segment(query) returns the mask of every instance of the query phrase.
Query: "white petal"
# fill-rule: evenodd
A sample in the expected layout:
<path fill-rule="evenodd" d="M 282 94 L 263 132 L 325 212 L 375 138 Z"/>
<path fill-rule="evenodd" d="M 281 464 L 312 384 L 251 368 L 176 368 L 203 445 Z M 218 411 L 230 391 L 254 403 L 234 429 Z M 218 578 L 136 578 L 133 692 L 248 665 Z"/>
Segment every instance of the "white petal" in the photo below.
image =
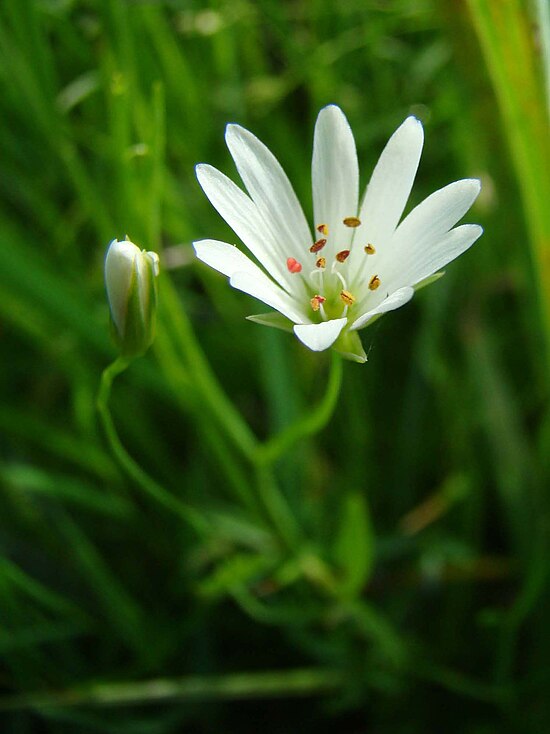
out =
<path fill-rule="evenodd" d="M 268 278 L 258 266 L 233 245 L 215 240 L 204 240 L 193 243 L 197 257 L 206 264 L 229 277 L 232 286 L 253 296 L 276 309 L 294 322 L 302 322 L 304 317 L 299 308 L 285 292 Z"/>
<path fill-rule="evenodd" d="M 350 328 L 352 330 L 356 330 L 361 328 L 367 324 L 374 316 L 388 312 L 396 309 L 407 303 L 414 296 L 414 289 L 411 287 L 404 287 L 397 290 L 385 299 L 376 307 L 368 311 L 357 318 Z"/>
<path fill-rule="evenodd" d="M 311 243 L 311 236 L 305 216 L 294 191 L 285 173 L 277 160 L 265 145 L 249 131 L 235 124 L 229 124 L 226 130 L 226 142 L 242 179 L 250 195 L 267 226 L 280 243 L 284 243 L 285 257 L 293 257 L 300 260 Z"/>
<path fill-rule="evenodd" d="M 120 333 L 124 331 L 129 292 L 132 282 L 135 277 L 136 265 L 140 258 L 141 252 L 139 248 L 131 242 L 126 240 L 119 241 L 115 239 L 109 245 L 105 259 L 104 268 L 106 288 L 112 317 Z"/>
<path fill-rule="evenodd" d="M 336 340 L 347 322 L 347 318 L 342 318 L 314 324 L 300 324 L 294 326 L 294 331 L 299 340 L 307 347 L 314 351 L 322 351 L 330 347 Z"/>
<path fill-rule="evenodd" d="M 399 251 L 398 267 L 391 278 L 387 278 L 386 284 L 389 289 L 398 288 L 405 285 L 415 285 L 447 265 L 471 246 L 481 235 L 483 230 L 479 225 L 471 224 L 465 224 L 455 228 L 443 235 L 435 237 L 429 234 L 416 240 L 407 247 L 403 245 Z"/>
<path fill-rule="evenodd" d="M 365 243 L 370 242 L 377 248 L 383 247 L 396 229 L 408 199 L 417 172 L 422 150 L 424 138 L 422 125 L 418 119 L 410 115 L 401 125 L 390 138 L 376 165 L 365 193 L 359 216 L 363 224 L 360 234 Z"/>
<path fill-rule="evenodd" d="M 193 244 L 197 257 L 203 262 L 226 276 L 231 277 L 235 272 L 239 271 L 248 272 L 254 275 L 263 274 L 259 267 L 255 264 L 235 246 L 230 244 L 215 240 L 208 239 L 195 242 Z"/>
<path fill-rule="evenodd" d="M 196 174 L 199 182 L 205 193 L 218 212 L 257 259 L 278 282 L 289 290 L 296 288 L 297 282 L 290 280 L 290 275 L 286 268 L 286 257 L 281 242 L 267 226 L 254 203 L 233 181 L 216 169 L 206 164 L 199 164 L 196 168 Z"/>
<path fill-rule="evenodd" d="M 391 248 L 410 247 L 416 240 L 436 237 L 450 230 L 464 215 L 472 205 L 480 190 L 480 182 L 476 179 L 465 179 L 450 184 L 430 195 L 413 210 L 398 227 L 392 240 Z"/>
<path fill-rule="evenodd" d="M 314 217 L 314 225 L 327 224 L 329 230 L 328 241 L 327 258 L 331 258 L 340 250 L 349 249 L 354 229 L 344 226 L 343 218 L 357 216 L 358 204 L 358 187 L 359 175 L 356 148 L 353 134 L 344 113 L 336 105 L 330 105 L 320 110 L 315 127 L 312 164 L 312 174 Z"/>
<path fill-rule="evenodd" d="M 248 271 L 237 271 L 230 278 L 230 285 L 256 298 L 271 307 L 275 309 L 295 323 L 304 321 L 304 315 L 292 303 L 287 295 L 261 272 L 254 274 Z"/>

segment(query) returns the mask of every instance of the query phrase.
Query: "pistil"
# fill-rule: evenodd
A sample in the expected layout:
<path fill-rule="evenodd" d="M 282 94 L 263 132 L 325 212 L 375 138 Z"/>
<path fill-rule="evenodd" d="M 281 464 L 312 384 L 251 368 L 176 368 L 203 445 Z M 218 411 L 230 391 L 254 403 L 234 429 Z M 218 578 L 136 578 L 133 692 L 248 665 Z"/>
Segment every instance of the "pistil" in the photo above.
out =
<path fill-rule="evenodd" d="M 302 264 L 295 259 L 296 258 L 290 257 L 288 258 L 287 259 L 287 268 L 290 273 L 295 274 L 301 272 L 302 268 Z"/>

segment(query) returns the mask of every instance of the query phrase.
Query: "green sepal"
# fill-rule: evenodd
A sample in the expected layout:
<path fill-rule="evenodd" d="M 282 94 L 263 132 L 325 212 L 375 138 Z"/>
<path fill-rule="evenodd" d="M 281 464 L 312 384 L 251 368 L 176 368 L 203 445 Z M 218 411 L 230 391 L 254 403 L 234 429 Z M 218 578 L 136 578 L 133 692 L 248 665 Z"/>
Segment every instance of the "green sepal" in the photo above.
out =
<path fill-rule="evenodd" d="M 415 293 L 416 292 L 425 287 L 435 282 L 445 275 L 445 271 L 440 271 L 422 280 L 414 286 Z"/>
<path fill-rule="evenodd" d="M 353 331 L 347 330 L 340 334 L 332 348 L 348 360 L 363 364 L 367 361 L 367 357 L 357 331 Z"/>
<path fill-rule="evenodd" d="M 111 323 L 113 336 L 122 356 L 126 358 L 133 358 L 143 355 L 152 343 L 154 336 L 156 308 L 157 302 L 157 280 L 153 272 L 153 266 L 146 260 L 147 265 L 141 273 L 141 284 L 138 276 L 137 261 L 133 270 L 128 290 L 128 297 L 123 332 L 121 334 L 111 318 Z"/>
<path fill-rule="evenodd" d="M 269 313 L 247 316 L 246 319 L 259 324 L 275 328 L 292 333 L 294 324 L 287 318 L 278 312 L 274 311 Z"/>

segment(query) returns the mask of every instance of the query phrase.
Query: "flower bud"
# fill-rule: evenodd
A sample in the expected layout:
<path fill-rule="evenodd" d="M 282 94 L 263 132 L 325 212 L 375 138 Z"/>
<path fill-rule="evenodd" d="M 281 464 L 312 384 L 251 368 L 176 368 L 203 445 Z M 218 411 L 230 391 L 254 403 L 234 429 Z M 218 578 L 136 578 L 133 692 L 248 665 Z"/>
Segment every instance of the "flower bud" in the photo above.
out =
<path fill-rule="evenodd" d="M 157 278 L 159 270 L 159 259 L 157 253 L 141 250 L 129 240 L 119 241 L 114 239 L 109 246 L 105 260 L 105 282 L 111 315 L 113 335 L 123 357 L 135 357 L 144 353 L 152 343 L 154 332 L 157 291 Z"/>

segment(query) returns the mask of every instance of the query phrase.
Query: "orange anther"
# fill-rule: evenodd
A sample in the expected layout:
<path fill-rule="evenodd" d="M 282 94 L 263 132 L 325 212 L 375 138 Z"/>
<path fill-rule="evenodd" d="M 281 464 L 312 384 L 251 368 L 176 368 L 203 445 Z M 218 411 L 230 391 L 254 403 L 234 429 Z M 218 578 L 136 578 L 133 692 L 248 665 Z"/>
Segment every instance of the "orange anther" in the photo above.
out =
<path fill-rule="evenodd" d="M 361 225 L 361 220 L 357 217 L 348 217 L 343 220 L 343 224 L 348 227 L 355 228 Z"/>
<path fill-rule="evenodd" d="M 310 248 L 309 250 L 311 253 L 315 253 L 319 251 L 326 245 L 327 241 L 326 239 L 320 239 L 314 243 Z"/>
<path fill-rule="evenodd" d="M 369 243 L 364 248 L 365 253 L 369 255 L 374 254 L 375 254 L 376 250 L 374 246 L 373 245 Z"/>
<path fill-rule="evenodd" d="M 326 267 L 326 258 L 324 257 L 319 257 L 316 262 L 316 267 L 322 269 Z"/>
<path fill-rule="evenodd" d="M 343 263 L 348 257 L 350 253 L 350 250 L 342 250 L 336 254 L 336 259 L 338 262 Z"/>
<path fill-rule="evenodd" d="M 316 227 L 317 231 L 325 236 L 325 237 L 328 236 L 328 225 L 324 224 L 321 224 Z"/>

